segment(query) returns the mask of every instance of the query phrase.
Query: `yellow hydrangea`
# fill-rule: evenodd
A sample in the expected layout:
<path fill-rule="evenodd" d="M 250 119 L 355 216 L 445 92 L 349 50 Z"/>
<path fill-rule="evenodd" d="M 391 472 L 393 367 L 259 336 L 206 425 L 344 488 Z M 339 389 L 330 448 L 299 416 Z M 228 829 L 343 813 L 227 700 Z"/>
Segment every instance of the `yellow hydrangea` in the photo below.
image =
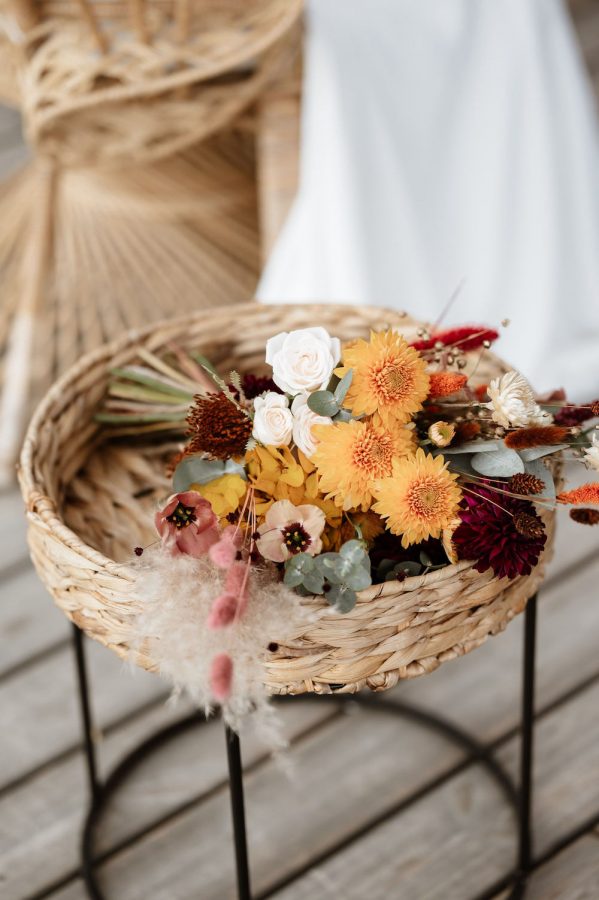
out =
<path fill-rule="evenodd" d="M 337 528 L 341 522 L 342 513 L 332 500 L 326 500 L 318 488 L 318 474 L 312 462 L 297 448 L 293 454 L 288 447 L 279 448 L 259 446 L 247 452 L 245 461 L 250 484 L 255 488 L 256 512 L 259 518 L 263 517 L 274 501 L 285 499 L 297 506 L 308 503 L 318 506 L 325 514 L 328 525 Z"/>
<path fill-rule="evenodd" d="M 196 491 L 209 501 L 217 517 L 222 520 L 228 515 L 237 511 L 241 506 L 247 490 L 247 482 L 239 474 L 226 474 L 205 484 L 192 484 L 189 489 Z"/>

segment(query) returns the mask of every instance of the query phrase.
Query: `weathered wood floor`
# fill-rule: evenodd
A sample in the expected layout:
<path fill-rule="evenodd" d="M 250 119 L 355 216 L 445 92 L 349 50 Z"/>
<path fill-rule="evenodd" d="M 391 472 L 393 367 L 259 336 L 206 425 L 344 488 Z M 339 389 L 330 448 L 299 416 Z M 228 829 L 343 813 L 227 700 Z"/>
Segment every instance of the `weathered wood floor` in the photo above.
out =
<path fill-rule="evenodd" d="M 283 710 L 292 741 L 295 776 L 290 782 L 250 739 L 243 747 L 253 877 L 256 894 L 284 900 L 469 900 L 494 883 L 512 864 L 515 853 L 515 823 L 493 783 L 478 765 L 464 765 L 462 752 L 429 731 L 389 715 L 353 709 L 342 713 L 318 701 L 290 701 Z M 5 900 L 81 900 L 85 894 L 78 872 L 79 835 L 86 792 L 69 625 L 50 601 L 27 560 L 20 498 L 15 491 L 0 496 L 0 896 Z M 107 896 L 119 900 L 221 900 L 234 896 L 233 863 L 222 728 L 216 721 L 178 739 L 137 770 L 108 811 L 101 830 L 102 880 Z M 573 524 L 562 515 L 556 553 L 540 603 L 535 784 L 535 853 L 547 854 L 563 833 L 582 825 L 599 812 L 599 533 Z M 450 718 L 496 748 L 497 756 L 513 774 L 517 771 L 520 666 L 523 624 L 521 616 L 502 634 L 474 653 L 396 691 L 400 696 Z M 88 645 L 99 754 L 103 773 L 147 734 L 184 714 L 165 705 L 165 687 L 147 673 L 129 671 L 115 656 L 97 645 Z M 530 900 L 596 900 L 599 896 L 599 828 L 590 828 L 539 867 L 530 882 Z M 582 38 L 593 77 L 599 72 L 599 17 L 596 3 L 583 0 L 577 5 Z M 5 171 L 22 156 L 15 115 L 0 114 L 0 170 Z"/>

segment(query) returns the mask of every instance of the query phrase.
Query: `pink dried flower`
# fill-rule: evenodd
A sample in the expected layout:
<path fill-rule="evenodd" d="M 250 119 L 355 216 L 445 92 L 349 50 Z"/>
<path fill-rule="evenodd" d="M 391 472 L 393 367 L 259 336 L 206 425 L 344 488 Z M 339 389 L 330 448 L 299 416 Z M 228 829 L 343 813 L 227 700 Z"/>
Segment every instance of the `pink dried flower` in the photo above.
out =
<path fill-rule="evenodd" d="M 213 603 L 206 622 L 208 628 L 213 629 L 217 629 L 225 627 L 230 624 L 235 618 L 238 606 L 238 601 L 235 595 L 228 593 L 223 593 L 216 598 Z"/>
<path fill-rule="evenodd" d="M 230 695 L 233 675 L 233 663 L 230 656 L 226 653 L 220 653 L 214 657 L 211 664 L 209 677 L 211 690 L 214 697 L 217 701 L 222 702 L 226 701 Z"/>
<path fill-rule="evenodd" d="M 209 550 L 209 556 L 212 561 L 217 567 L 225 570 L 230 568 L 233 564 L 242 545 L 243 537 L 241 529 L 231 526 L 227 526 L 221 536 L 219 541 L 211 546 Z"/>
<path fill-rule="evenodd" d="M 171 495 L 163 509 L 156 513 L 155 524 L 162 541 L 166 545 L 176 554 L 185 554 L 198 558 L 208 552 L 211 546 L 219 540 L 218 522 L 209 502 L 194 490 Z"/>

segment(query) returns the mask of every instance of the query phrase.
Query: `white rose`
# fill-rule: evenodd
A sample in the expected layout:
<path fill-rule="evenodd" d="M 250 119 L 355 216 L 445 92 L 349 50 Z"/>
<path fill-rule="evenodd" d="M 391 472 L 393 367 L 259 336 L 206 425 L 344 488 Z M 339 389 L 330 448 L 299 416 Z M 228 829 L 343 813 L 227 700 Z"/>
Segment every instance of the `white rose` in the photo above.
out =
<path fill-rule="evenodd" d="M 285 392 L 292 395 L 326 388 L 329 382 L 334 369 L 341 357 L 341 346 L 338 338 L 331 338 L 325 328 L 313 327 L 289 332 L 283 332 L 268 340 L 266 344 L 266 362 L 273 368 L 273 381 Z"/>
<path fill-rule="evenodd" d="M 252 435 L 260 443 L 269 446 L 279 447 L 288 445 L 291 440 L 293 428 L 293 418 L 288 406 L 288 400 L 286 396 L 275 392 L 268 392 L 254 399 L 254 408 L 255 412 Z"/>
<path fill-rule="evenodd" d="M 315 452 L 318 442 L 312 435 L 312 427 L 317 424 L 328 425 L 332 424 L 332 418 L 314 413 L 307 404 L 309 394 L 305 393 L 296 396 L 292 403 L 291 410 L 293 417 L 293 439 L 296 445 L 307 457 L 311 457 Z"/>

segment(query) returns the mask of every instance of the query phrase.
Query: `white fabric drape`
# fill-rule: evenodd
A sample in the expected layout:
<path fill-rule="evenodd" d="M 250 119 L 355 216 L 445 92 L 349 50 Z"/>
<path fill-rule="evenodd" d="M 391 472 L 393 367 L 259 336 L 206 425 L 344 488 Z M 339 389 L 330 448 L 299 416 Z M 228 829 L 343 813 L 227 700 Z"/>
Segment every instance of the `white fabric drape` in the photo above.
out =
<path fill-rule="evenodd" d="M 446 323 L 511 321 L 498 349 L 541 390 L 564 385 L 578 398 L 599 391 L 599 139 L 594 103 L 567 13 L 560 0 L 309 0 L 299 193 L 264 273 L 257 295 L 265 302 L 327 300 L 392 306 L 433 321 L 461 280 L 465 283 Z"/>

